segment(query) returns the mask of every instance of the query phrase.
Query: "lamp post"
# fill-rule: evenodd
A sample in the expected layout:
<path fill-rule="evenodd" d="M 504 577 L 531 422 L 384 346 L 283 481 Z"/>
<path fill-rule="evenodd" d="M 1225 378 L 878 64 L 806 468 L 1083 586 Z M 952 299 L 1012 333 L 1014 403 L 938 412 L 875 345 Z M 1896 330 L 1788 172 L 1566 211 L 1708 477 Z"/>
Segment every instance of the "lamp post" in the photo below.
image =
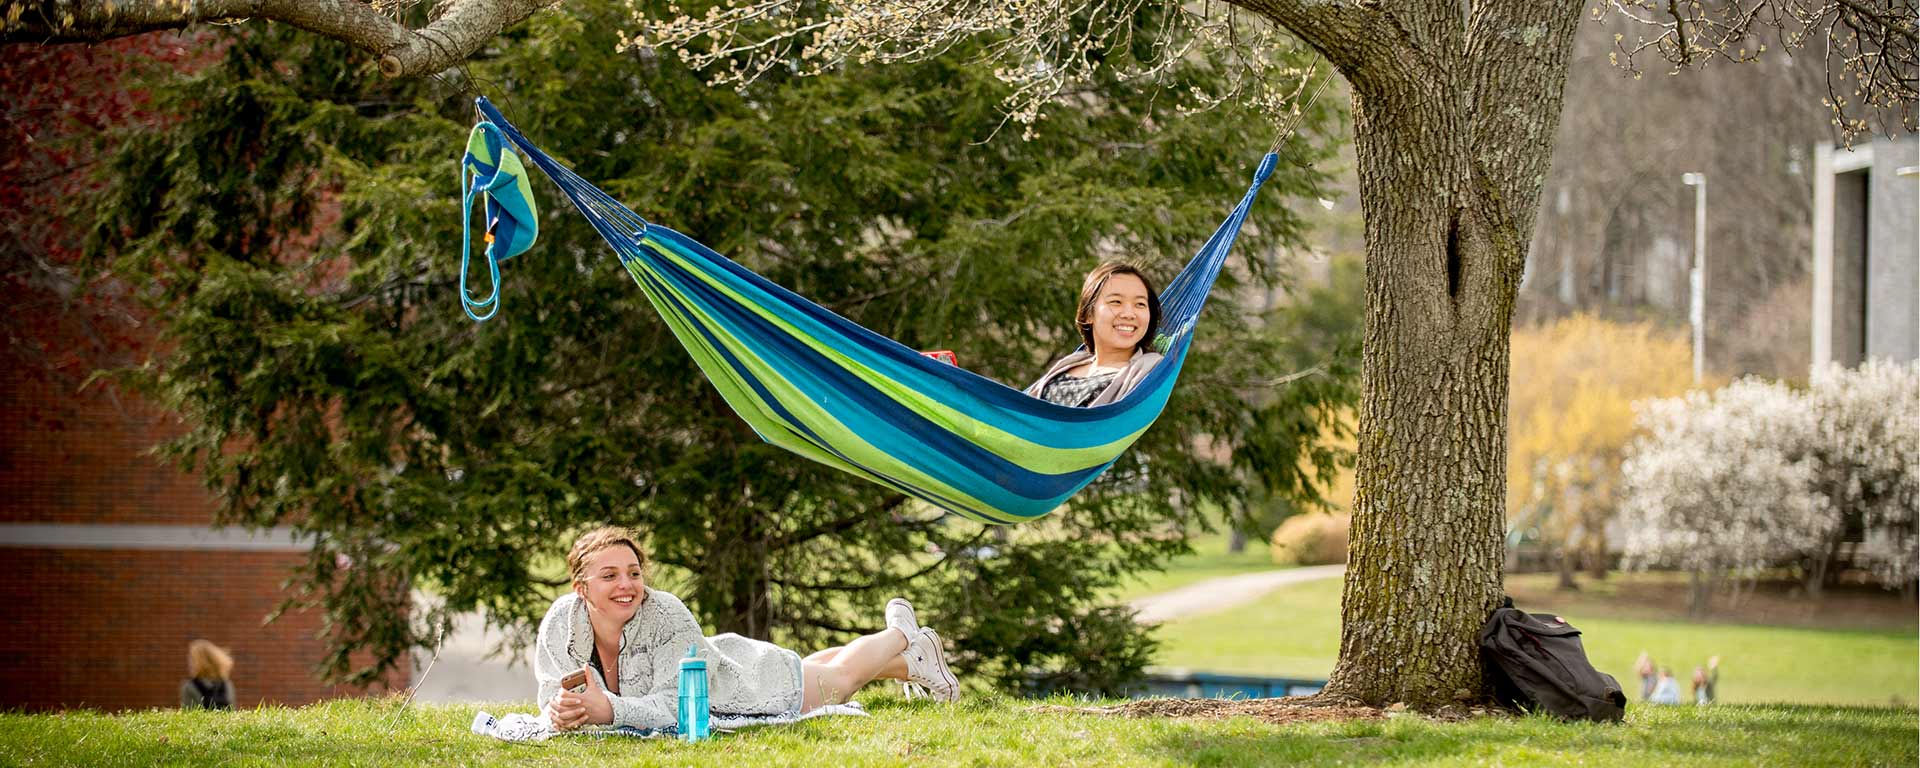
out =
<path fill-rule="evenodd" d="M 1694 383 L 1698 384 L 1703 378 L 1704 364 L 1705 218 L 1706 178 L 1704 173 L 1691 172 L 1683 174 L 1682 180 L 1684 184 L 1695 188 L 1695 215 L 1693 263 L 1690 273 L 1690 306 L 1689 317 L 1692 330 L 1693 376 Z"/>

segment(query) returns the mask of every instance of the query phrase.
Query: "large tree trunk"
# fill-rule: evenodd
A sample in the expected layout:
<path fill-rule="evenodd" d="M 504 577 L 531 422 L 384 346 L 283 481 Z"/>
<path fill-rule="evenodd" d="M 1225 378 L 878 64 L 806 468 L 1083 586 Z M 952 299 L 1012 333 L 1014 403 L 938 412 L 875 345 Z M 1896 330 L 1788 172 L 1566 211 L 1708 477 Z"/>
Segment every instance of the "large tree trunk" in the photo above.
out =
<path fill-rule="evenodd" d="M 1689 617 L 1697 619 L 1706 616 L 1710 609 L 1710 601 L 1715 579 L 1710 581 L 1700 569 L 1696 568 L 1689 573 L 1688 609 Z"/>
<path fill-rule="evenodd" d="M 719 590 L 717 605 L 719 609 L 713 622 L 716 632 L 738 634 L 747 637 L 765 640 L 771 639 L 771 631 L 775 618 L 772 612 L 771 585 L 767 575 L 755 560 L 739 559 L 736 566 L 726 568 L 718 575 L 718 582 L 709 581 L 710 586 Z"/>
<path fill-rule="evenodd" d="M 1835 533 L 1828 545 L 1820 554 L 1813 559 L 1805 583 L 1805 588 L 1809 599 L 1818 600 L 1823 597 L 1825 587 L 1828 581 L 1830 566 L 1836 559 L 1840 545 L 1841 534 Z"/>
<path fill-rule="evenodd" d="M 707 548 L 706 562 L 701 565 L 701 603 L 712 606 L 710 614 L 716 633 L 732 633 L 763 640 L 771 639 L 771 630 L 775 622 L 771 579 L 766 567 L 769 559 L 768 539 L 772 530 L 763 518 L 763 509 L 756 503 L 755 488 L 746 484 L 738 491 L 736 504 L 716 514 L 712 522 L 714 536 Z"/>
<path fill-rule="evenodd" d="M 1558 577 L 1556 585 L 1556 590 L 1567 591 L 1578 591 L 1579 585 L 1575 578 L 1577 549 L 1570 541 L 1560 547 L 1559 554 Z"/>
<path fill-rule="evenodd" d="M 1423 710 L 1483 699 L 1485 692 L 1476 633 L 1502 596 L 1506 414 L 1511 313 L 1555 129 L 1578 3 L 1474 3 L 1472 21 L 1463 29 L 1460 4 L 1421 5 L 1433 18 L 1389 17 L 1390 48 L 1327 53 L 1352 84 L 1355 142 L 1367 237 L 1367 306 L 1356 501 L 1345 586 L 1340 656 L 1326 694 L 1376 704 L 1402 702 Z"/>
<path fill-rule="evenodd" d="M 1503 546 L 1505 441 L 1509 321 L 1517 275 L 1486 263 L 1505 259 L 1463 209 L 1486 202 L 1457 198 L 1465 151 L 1461 115 L 1442 109 L 1419 114 L 1406 104 L 1390 113 L 1355 97 L 1356 138 L 1367 227 L 1367 313 L 1355 510 L 1344 594 L 1340 660 L 1328 687 L 1335 692 L 1376 704 L 1400 702 L 1429 707 L 1477 696 L 1483 687 L 1474 634 L 1500 599 Z"/>
<path fill-rule="evenodd" d="M 1589 521 L 1585 538 L 1587 553 L 1587 574 L 1593 581 L 1601 581 L 1607 578 L 1610 568 L 1610 562 L 1608 550 L 1608 541 L 1604 528 L 1606 522 L 1603 516 L 1598 516 Z"/>

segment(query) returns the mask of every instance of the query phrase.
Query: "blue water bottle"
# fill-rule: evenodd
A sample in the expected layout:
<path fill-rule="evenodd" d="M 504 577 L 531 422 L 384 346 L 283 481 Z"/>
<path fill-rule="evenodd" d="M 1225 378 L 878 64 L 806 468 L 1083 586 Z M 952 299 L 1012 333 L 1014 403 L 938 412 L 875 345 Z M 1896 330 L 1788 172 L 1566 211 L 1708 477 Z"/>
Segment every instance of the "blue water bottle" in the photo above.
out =
<path fill-rule="evenodd" d="M 692 742 L 706 739 L 710 734 L 709 687 L 706 661 L 697 657 L 698 644 L 690 646 L 687 656 L 680 661 L 679 672 L 677 729 L 682 740 Z"/>

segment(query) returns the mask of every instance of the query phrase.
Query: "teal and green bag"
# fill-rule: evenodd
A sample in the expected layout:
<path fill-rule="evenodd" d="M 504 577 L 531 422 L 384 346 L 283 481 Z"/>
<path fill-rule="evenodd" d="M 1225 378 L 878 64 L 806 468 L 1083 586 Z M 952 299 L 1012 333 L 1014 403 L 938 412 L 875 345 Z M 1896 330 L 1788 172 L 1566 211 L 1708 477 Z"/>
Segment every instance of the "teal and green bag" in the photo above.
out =
<path fill-rule="evenodd" d="M 524 164 L 492 122 L 480 122 L 471 131 L 461 170 L 463 194 L 463 248 L 461 266 L 460 291 L 464 310 L 475 320 L 488 320 L 498 311 L 500 295 L 499 263 L 530 249 L 538 235 L 537 211 Z M 471 211 L 476 192 L 484 198 L 486 258 L 490 276 L 491 293 L 483 298 L 475 298 L 467 286 L 472 242 Z"/>

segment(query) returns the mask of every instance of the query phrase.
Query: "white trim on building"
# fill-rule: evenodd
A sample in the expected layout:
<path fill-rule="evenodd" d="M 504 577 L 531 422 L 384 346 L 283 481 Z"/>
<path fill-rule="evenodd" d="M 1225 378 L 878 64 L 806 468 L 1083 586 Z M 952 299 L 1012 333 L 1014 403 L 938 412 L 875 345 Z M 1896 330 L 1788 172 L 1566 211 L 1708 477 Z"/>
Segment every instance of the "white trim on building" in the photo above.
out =
<path fill-rule="evenodd" d="M 303 552 L 311 549 L 310 543 L 303 543 L 289 527 L 256 532 L 235 528 L 215 528 L 187 525 L 14 523 L 0 523 L 0 548 L 143 550 L 188 550 L 286 552 Z"/>

